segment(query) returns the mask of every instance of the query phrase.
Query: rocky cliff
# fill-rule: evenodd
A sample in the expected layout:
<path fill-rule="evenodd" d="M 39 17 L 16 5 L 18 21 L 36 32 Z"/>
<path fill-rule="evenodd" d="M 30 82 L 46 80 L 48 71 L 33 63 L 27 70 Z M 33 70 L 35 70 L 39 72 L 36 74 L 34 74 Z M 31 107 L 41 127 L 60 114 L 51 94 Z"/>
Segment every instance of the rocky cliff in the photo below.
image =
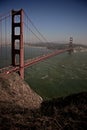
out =
<path fill-rule="evenodd" d="M 35 108 L 39 108 L 42 101 L 42 98 L 31 89 L 27 83 L 20 78 L 18 74 L 14 73 L 13 74 L 5 75 L 0 75 L 0 106 L 4 107 L 3 106 L 4 103 L 8 104 L 7 103 L 11 105 L 9 106 L 16 106 L 16 105 L 21 107 L 24 108 L 34 109 Z"/>
<path fill-rule="evenodd" d="M 65 97 L 57 98 L 59 99 L 54 99 L 47 101 L 42 101 L 42 98 L 33 91 L 18 75 L 14 73 L 15 74 L 7 75 L 0 75 L 0 130 L 87 130 L 87 92 L 82 92 L 77 94 L 73 94 L 64 98 Z"/>

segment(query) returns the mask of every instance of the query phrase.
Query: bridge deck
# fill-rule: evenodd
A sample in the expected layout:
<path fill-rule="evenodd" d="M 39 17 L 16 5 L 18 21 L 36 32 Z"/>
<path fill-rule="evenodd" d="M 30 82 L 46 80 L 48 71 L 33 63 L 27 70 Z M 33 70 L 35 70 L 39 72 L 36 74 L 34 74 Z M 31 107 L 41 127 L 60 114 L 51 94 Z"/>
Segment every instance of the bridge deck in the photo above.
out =
<path fill-rule="evenodd" d="M 39 62 L 47 59 L 59 54 L 63 53 L 67 51 L 69 51 L 73 48 L 67 48 L 69 49 L 56 50 L 55 52 L 49 53 L 50 54 L 40 56 L 33 59 L 26 60 L 24 64 L 24 68 L 30 67 L 31 66 Z M 3 73 L 8 74 L 14 72 L 16 72 L 20 70 L 20 67 L 18 65 L 14 67 L 12 66 L 10 66 L 3 68 L 0 69 L 0 73 Z"/>

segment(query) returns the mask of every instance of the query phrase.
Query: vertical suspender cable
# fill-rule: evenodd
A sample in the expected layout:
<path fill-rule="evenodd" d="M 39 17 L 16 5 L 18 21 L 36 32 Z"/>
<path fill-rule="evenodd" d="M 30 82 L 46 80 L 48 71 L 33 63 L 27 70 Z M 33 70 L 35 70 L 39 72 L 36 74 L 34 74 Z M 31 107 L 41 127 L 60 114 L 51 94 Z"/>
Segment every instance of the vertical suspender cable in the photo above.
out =
<path fill-rule="evenodd" d="M 2 21 L 0 21 L 0 69 L 2 65 L 1 66 L 2 58 Z"/>
<path fill-rule="evenodd" d="M 5 17 L 5 66 L 7 66 L 7 62 L 8 58 L 6 57 L 8 57 L 7 52 L 7 19 Z"/>

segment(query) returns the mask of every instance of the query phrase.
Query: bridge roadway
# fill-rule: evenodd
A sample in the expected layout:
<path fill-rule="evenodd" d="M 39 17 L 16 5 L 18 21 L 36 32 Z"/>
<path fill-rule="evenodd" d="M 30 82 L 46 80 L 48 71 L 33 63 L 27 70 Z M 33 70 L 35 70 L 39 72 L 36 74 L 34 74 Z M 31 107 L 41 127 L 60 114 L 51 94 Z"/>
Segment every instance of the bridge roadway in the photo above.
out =
<path fill-rule="evenodd" d="M 24 68 L 28 68 L 29 66 L 33 66 L 32 65 L 44 60 L 48 59 L 49 58 L 57 55 L 65 52 L 68 51 L 72 50 L 72 48 L 67 48 L 69 49 L 65 49 L 57 50 L 51 53 L 37 57 L 33 59 L 26 60 L 24 64 Z M 0 69 L 0 73 L 10 74 L 8 73 L 10 73 L 19 71 L 20 67 L 18 65 L 14 67 L 12 66 L 10 66 L 3 68 Z"/>

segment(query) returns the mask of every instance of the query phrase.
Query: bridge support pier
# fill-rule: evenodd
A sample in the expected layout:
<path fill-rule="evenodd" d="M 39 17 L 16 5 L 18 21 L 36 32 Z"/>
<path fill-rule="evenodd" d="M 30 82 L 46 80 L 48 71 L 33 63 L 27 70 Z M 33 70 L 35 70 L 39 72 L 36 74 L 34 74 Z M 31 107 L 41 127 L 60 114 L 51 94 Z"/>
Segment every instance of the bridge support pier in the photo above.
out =
<path fill-rule="evenodd" d="M 17 11 L 12 10 L 12 64 L 14 67 L 19 66 L 19 73 L 21 78 L 24 79 L 24 50 L 23 35 L 23 10 L 22 9 Z"/>

